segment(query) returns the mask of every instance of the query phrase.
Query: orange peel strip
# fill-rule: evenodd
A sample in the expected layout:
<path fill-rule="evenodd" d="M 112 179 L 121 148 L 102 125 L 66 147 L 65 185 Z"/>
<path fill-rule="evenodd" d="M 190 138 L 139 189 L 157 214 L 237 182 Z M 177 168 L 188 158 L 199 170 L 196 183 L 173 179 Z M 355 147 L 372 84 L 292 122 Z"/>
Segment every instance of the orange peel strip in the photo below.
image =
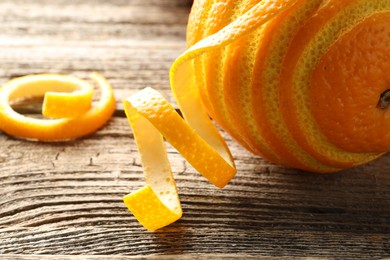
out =
<path fill-rule="evenodd" d="M 167 100 L 162 97 L 160 93 L 150 88 L 146 88 L 127 99 L 124 103 L 125 112 L 132 127 L 135 140 L 136 140 L 144 170 L 147 187 L 123 197 L 125 204 L 143 226 L 149 230 L 155 230 L 163 227 L 181 218 L 182 212 L 174 180 L 171 171 L 164 143 L 163 136 L 186 158 L 188 162 L 213 184 L 221 188 L 226 185 L 235 174 L 235 169 L 233 161 L 227 161 L 219 155 L 217 151 L 212 147 L 184 121 Z"/>
<path fill-rule="evenodd" d="M 293 5 L 297 1 L 291 0 L 267 0 L 259 3 L 235 21 L 215 34 L 198 42 L 176 59 L 171 68 L 170 73 L 171 87 L 185 120 L 181 118 L 171 105 L 156 91 L 150 88 L 146 88 L 127 99 L 124 103 L 126 114 L 132 127 L 142 161 L 147 186 L 124 197 L 124 203 L 142 225 L 149 230 L 155 230 L 163 227 L 175 221 L 181 217 L 182 213 L 179 199 L 167 159 L 162 136 L 175 147 L 194 168 L 216 186 L 222 188 L 234 177 L 236 170 L 232 156 L 224 140 L 210 119 L 200 98 L 198 90 L 194 84 L 193 59 L 202 54 L 224 46 L 244 36 L 249 32 L 264 24 L 280 13 Z M 170 201 L 163 197 L 165 193 L 171 194 Z M 164 181 L 165 177 L 170 182 Z"/>
<path fill-rule="evenodd" d="M 124 203 L 144 227 L 149 230 L 156 230 L 175 221 L 181 217 L 182 212 L 176 186 L 172 176 L 170 164 L 168 160 L 164 141 L 161 134 L 151 122 L 147 116 L 154 112 L 149 110 L 158 107 L 153 105 L 159 102 L 167 103 L 158 93 L 150 89 L 144 89 L 131 97 L 124 101 L 124 107 L 129 122 L 133 130 L 133 134 L 138 147 L 142 163 L 144 167 L 144 173 L 147 186 L 124 197 Z M 169 110 L 161 115 L 160 120 L 164 120 L 165 116 L 173 111 Z M 153 103 L 146 100 L 152 96 Z"/>
<path fill-rule="evenodd" d="M 100 75 L 93 72 L 90 76 L 100 87 L 101 91 L 101 95 L 100 99 L 96 105 L 91 106 L 92 100 L 93 88 L 87 82 L 72 76 L 56 74 L 41 74 L 24 76 L 8 81 L 0 90 L 0 130 L 12 136 L 29 139 L 48 141 L 56 141 L 77 138 L 92 133 L 102 126 L 109 120 L 115 109 L 115 99 L 111 85 Z M 18 113 L 11 107 L 10 102 L 18 99 L 34 97 L 45 95 L 43 105 L 42 111 L 44 115 L 56 119 L 41 119 L 28 117 Z"/>

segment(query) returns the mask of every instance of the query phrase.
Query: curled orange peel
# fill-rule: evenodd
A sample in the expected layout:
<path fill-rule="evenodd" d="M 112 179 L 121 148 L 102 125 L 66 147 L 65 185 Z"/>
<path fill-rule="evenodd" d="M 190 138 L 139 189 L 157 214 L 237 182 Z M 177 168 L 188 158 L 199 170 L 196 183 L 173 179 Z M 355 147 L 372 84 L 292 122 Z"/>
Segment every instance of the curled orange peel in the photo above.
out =
<path fill-rule="evenodd" d="M 143 226 L 149 230 L 155 230 L 163 227 L 181 218 L 182 212 L 176 187 L 167 156 L 163 136 L 186 158 L 188 162 L 213 184 L 221 188 L 226 185 L 235 174 L 235 167 L 230 155 L 228 162 L 192 128 L 159 93 L 151 88 L 146 88 L 125 100 L 124 107 L 136 141 L 143 166 L 147 187 L 123 197 L 125 204 Z"/>
<path fill-rule="evenodd" d="M 210 119 L 202 102 L 197 88 L 194 83 L 194 67 L 192 61 L 196 57 L 224 46 L 244 36 L 248 33 L 271 20 L 275 16 L 292 6 L 297 1 L 291 0 L 267 0 L 260 2 L 236 20 L 216 33 L 198 42 L 176 59 L 170 70 L 170 84 L 176 100 L 185 120 L 183 120 L 170 104 L 156 91 L 150 88 L 145 89 L 125 100 L 124 105 L 125 111 L 133 131 L 144 169 L 145 178 L 147 185 L 143 188 L 124 197 L 124 203 L 142 225 L 149 230 L 155 230 L 163 227 L 181 218 L 182 212 L 175 182 L 172 175 L 162 137 L 172 144 L 194 168 L 216 186 L 222 188 L 234 177 L 236 170 L 232 156 L 224 140 Z"/>
<path fill-rule="evenodd" d="M 28 139 L 47 141 L 56 141 L 76 138 L 92 133 L 102 126 L 109 120 L 115 109 L 115 98 L 111 85 L 100 74 L 93 73 L 89 76 L 100 86 L 101 92 L 101 96 L 97 104 L 92 105 L 93 87 L 86 82 L 73 76 L 54 74 L 44 74 L 30 75 L 17 78 L 11 80 L 2 86 L 0 90 L 0 130 L 12 136 Z M 43 96 L 44 94 L 44 100 L 42 110 L 43 115 L 50 118 L 43 119 L 28 117 L 17 112 L 11 107 L 11 102 L 20 99 Z"/>

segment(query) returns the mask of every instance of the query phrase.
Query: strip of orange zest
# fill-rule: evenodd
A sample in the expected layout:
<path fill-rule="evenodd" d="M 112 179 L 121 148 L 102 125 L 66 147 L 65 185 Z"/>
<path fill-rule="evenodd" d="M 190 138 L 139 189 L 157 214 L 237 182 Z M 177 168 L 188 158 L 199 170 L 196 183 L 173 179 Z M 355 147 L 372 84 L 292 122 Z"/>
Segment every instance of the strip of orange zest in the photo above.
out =
<path fill-rule="evenodd" d="M 127 117 L 132 128 L 134 137 L 138 147 L 142 163 L 144 167 L 144 173 L 147 186 L 124 197 L 124 203 L 144 227 L 149 230 L 155 230 L 165 226 L 175 221 L 181 217 L 182 211 L 175 183 L 174 181 L 163 138 L 159 131 L 163 126 L 167 132 L 169 128 L 175 124 L 168 117 L 172 117 L 175 122 L 179 122 L 179 125 L 183 125 L 182 119 L 176 112 L 160 94 L 150 88 L 146 88 L 124 101 L 124 106 Z"/>
<path fill-rule="evenodd" d="M 236 170 L 233 161 L 226 162 L 223 157 L 186 123 L 169 103 L 160 93 L 150 88 L 146 88 L 124 101 L 124 107 L 137 144 L 144 169 L 144 173 L 147 186 L 124 197 L 125 204 L 143 226 L 149 230 L 155 230 L 165 226 L 175 221 L 181 217 L 182 213 L 179 199 L 164 143 L 163 136 L 186 158 L 189 163 L 211 182 L 221 188 L 226 185 L 235 174 Z"/>
<path fill-rule="evenodd" d="M 169 103 L 157 92 L 150 88 L 146 88 L 127 99 L 124 103 L 125 110 L 134 134 L 139 150 L 144 169 L 147 186 L 124 197 L 125 204 L 143 226 L 150 230 L 155 230 L 163 227 L 179 219 L 182 214 L 179 198 L 177 194 L 176 187 L 167 158 L 162 136 L 175 147 L 194 168 L 216 186 L 222 188 L 234 177 L 236 170 L 232 156 L 224 140 L 210 119 L 201 101 L 198 90 L 194 84 L 194 67 L 192 62 L 195 57 L 224 46 L 244 36 L 251 31 L 266 23 L 274 17 L 294 4 L 296 0 L 266 0 L 259 3 L 235 21 L 218 32 L 200 41 L 177 58 L 170 69 L 170 79 L 171 87 L 185 120 L 180 117 Z"/>
<path fill-rule="evenodd" d="M 112 115 L 115 109 L 115 99 L 111 85 L 100 75 L 93 72 L 90 76 L 100 87 L 101 91 L 101 95 L 100 99 L 96 105 L 91 105 L 92 101 L 93 89 L 87 82 L 72 76 L 55 74 L 47 74 L 29 75 L 11 80 L 4 85 L 0 90 L 0 130 L 12 136 L 28 139 L 47 141 L 56 141 L 77 138 L 94 132 L 106 123 Z M 10 102 L 19 99 L 41 96 L 45 95 L 42 110 L 43 115 L 56 119 L 41 119 L 28 117 L 18 113 L 11 107 Z"/>

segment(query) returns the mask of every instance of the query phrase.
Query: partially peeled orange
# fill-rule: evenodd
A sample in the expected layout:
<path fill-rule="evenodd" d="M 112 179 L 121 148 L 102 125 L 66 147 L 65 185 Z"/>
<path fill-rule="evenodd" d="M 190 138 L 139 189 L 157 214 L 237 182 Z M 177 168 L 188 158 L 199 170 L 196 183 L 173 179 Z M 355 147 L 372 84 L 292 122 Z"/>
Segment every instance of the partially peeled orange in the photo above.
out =
<path fill-rule="evenodd" d="M 193 59 L 194 83 L 207 110 L 214 120 L 243 146 L 275 163 L 316 172 L 332 172 L 362 164 L 374 159 L 390 149 L 390 118 L 389 101 L 385 97 L 390 87 L 390 0 L 299 0 L 286 2 L 294 3 L 268 22 L 254 27 L 241 23 L 237 25 L 247 28 L 239 33 L 234 41 L 223 46 L 211 48 Z M 283 5 L 283 1 L 263 1 L 223 0 L 205 1 L 199 0 L 194 2 L 188 26 L 188 46 L 207 45 L 208 39 L 217 36 L 222 42 L 227 34 L 224 30 L 241 19 L 259 5 Z"/>
<path fill-rule="evenodd" d="M 277 164 L 322 173 L 334 172 L 360 165 L 375 159 L 390 149 L 390 0 L 195 0 L 190 15 L 187 32 L 188 49 L 174 61 L 170 71 L 170 81 L 172 90 L 185 121 L 181 119 L 158 93 L 150 89 L 146 89 L 125 101 L 125 108 L 136 137 L 145 171 L 146 187 L 128 195 L 124 199 L 126 205 L 147 229 L 154 230 L 164 226 L 180 218 L 182 213 L 176 189 L 165 153 L 162 135 L 204 176 L 217 187 L 224 187 L 234 175 L 236 171 L 232 157 L 225 143 L 210 120 L 209 116 L 245 148 Z"/>

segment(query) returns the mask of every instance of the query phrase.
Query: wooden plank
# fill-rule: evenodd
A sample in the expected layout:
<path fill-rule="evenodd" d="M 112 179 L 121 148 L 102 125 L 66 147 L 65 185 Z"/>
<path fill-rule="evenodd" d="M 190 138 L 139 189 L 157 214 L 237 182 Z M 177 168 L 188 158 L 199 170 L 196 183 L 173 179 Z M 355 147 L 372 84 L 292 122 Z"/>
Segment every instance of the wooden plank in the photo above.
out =
<path fill-rule="evenodd" d="M 185 48 L 185 28 L 189 10 L 187 1 L 155 1 L 146 1 L 91 1 L 0 1 L 0 28 L 2 35 L 0 42 L 0 82 L 4 82 L 11 78 L 28 74 L 46 72 L 70 74 L 86 78 L 91 71 L 98 71 L 105 75 L 116 90 L 118 105 L 128 96 L 147 86 L 157 88 L 172 102 L 173 98 L 169 85 L 168 72 L 171 64 L 174 60 Z"/>
<path fill-rule="evenodd" d="M 125 118 L 114 118 L 107 127 L 88 138 L 58 144 L 26 142 L 0 136 L 2 148 L 0 156 L 2 163 L 0 178 L 0 252 L 8 254 L 117 254 L 144 255 L 166 253 L 208 253 L 243 253 L 265 255 L 271 253 L 276 255 L 302 256 L 303 251 L 305 255 L 334 256 L 345 254 L 355 257 L 368 252 L 373 256 L 382 257 L 388 253 L 390 228 L 389 219 L 390 198 L 389 155 L 367 166 L 333 175 L 315 175 L 275 166 L 246 152 L 226 136 L 233 150 L 238 167 L 238 175 L 225 189 L 219 190 L 208 183 L 168 145 L 168 149 L 183 205 L 184 217 L 173 225 L 157 233 L 145 232 L 126 209 L 121 200 L 122 196 L 143 185 L 142 171 L 134 143 Z"/>
<path fill-rule="evenodd" d="M 71 74 L 83 78 L 88 79 L 88 75 L 93 71 L 97 71 L 103 74 L 109 81 L 114 88 L 117 99 L 118 106 L 120 106 L 125 98 L 146 87 L 152 87 L 158 89 L 170 102 L 174 103 L 173 95 L 170 90 L 168 74 L 170 66 L 176 56 L 177 57 L 184 48 L 184 43 L 162 45 L 158 47 L 150 45 L 152 43 L 144 44 L 141 48 L 142 42 L 138 45 L 132 46 L 124 46 L 112 45 L 109 47 L 77 46 L 32 46 L 24 48 L 22 47 L 3 47 L 4 52 L 0 52 L 0 64 L 3 68 L 0 71 L 0 78 L 1 82 L 5 82 L 9 79 L 18 76 L 29 74 L 50 72 L 55 73 Z M 18 63 L 14 62 L 17 56 Z"/>
<path fill-rule="evenodd" d="M 6 260 L 10 259 L 19 260 L 53 260 L 51 259 L 60 260 L 94 260 L 107 259 L 107 256 L 101 255 L 88 256 L 62 255 L 42 255 L 38 256 L 24 255 L 0 255 L 0 260 Z M 192 254 L 184 255 L 180 254 L 180 259 L 208 259 L 210 258 L 218 260 L 221 259 L 248 259 L 271 260 L 276 260 L 274 259 L 283 260 L 289 260 L 302 259 L 304 258 L 288 257 L 277 257 L 257 256 L 241 254 L 235 254 L 234 256 L 226 254 Z M 154 255 L 145 257 L 133 256 L 122 256 L 110 256 L 110 259 L 116 260 L 137 259 L 160 259 L 162 260 L 177 259 L 179 255 Z M 330 258 L 315 257 L 311 258 L 306 258 L 312 260 L 319 260 L 332 259 Z"/>
<path fill-rule="evenodd" d="M 91 136 L 67 142 L 57 143 L 30 142 L 14 139 L 0 132 L 0 259 L 71 259 L 134 258 L 147 257 L 167 259 L 217 258 L 291 259 L 305 257 L 324 259 L 379 259 L 390 255 L 390 153 L 365 166 L 330 175 L 318 175 L 277 166 L 247 152 L 224 133 L 235 158 L 238 169 L 237 175 L 227 187 L 221 190 L 214 187 L 202 177 L 168 144 L 168 153 L 177 183 L 184 213 L 183 218 L 167 228 L 154 232 L 146 232 L 127 210 L 122 201 L 124 195 L 144 185 L 142 169 L 131 131 L 120 107 L 122 100 L 139 89 L 149 86 L 157 88 L 172 102 L 173 97 L 169 89 L 168 74 L 170 64 L 185 48 L 185 26 L 189 9 L 189 1 L 179 0 L 73 0 L 2 0 L 0 4 L 0 82 L 13 77 L 38 72 L 70 73 L 84 78 L 92 71 L 101 71 L 114 86 L 119 109 L 109 124 Z"/>

